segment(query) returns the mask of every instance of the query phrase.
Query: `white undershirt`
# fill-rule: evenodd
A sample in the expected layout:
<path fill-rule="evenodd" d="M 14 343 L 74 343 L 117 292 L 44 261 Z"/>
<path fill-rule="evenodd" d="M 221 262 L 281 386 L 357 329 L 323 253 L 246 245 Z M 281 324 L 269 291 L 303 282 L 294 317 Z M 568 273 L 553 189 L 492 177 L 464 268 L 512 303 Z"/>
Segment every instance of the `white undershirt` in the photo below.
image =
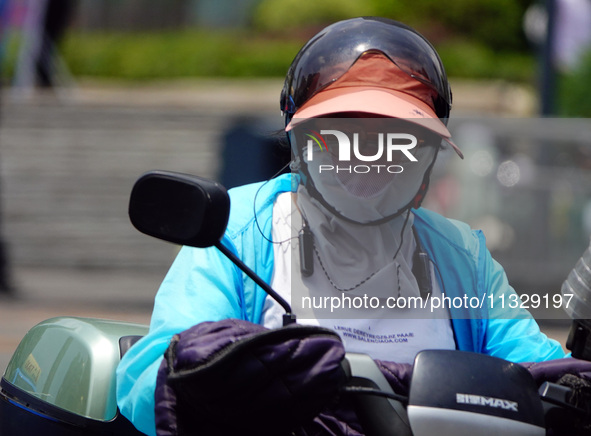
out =
<path fill-rule="evenodd" d="M 409 270 L 416 245 L 410 224 L 401 244 L 402 248 L 396 258 L 402 262 L 390 262 L 376 270 L 369 261 L 368 269 L 351 280 L 347 273 L 335 274 L 342 259 L 335 264 L 331 264 L 331 256 L 322 256 L 322 249 L 314 253 L 314 272 L 309 278 L 301 278 L 299 244 L 297 233 L 302 226 L 301 214 L 293 202 L 291 193 L 283 193 L 277 198 L 273 210 L 272 238 L 274 242 L 274 269 L 271 285 L 282 297 L 291 302 L 300 324 L 320 325 L 333 329 L 341 336 L 347 351 L 365 353 L 376 359 L 412 363 L 416 354 L 423 349 L 456 349 L 448 311 L 437 310 L 432 313 L 430 309 L 396 309 L 385 307 L 388 297 L 404 297 L 397 302 L 408 302 L 418 286 Z M 262 323 L 269 328 L 281 327 L 283 310 L 273 299 L 267 298 L 263 311 Z M 432 295 L 437 296 L 441 293 L 431 264 Z M 375 240 L 364 240 L 368 247 L 383 245 L 382 236 L 375 236 Z M 335 308 L 336 303 L 367 306 L 367 308 L 351 309 Z M 345 292 L 335 289 L 335 285 L 341 286 L 348 281 L 353 289 Z M 305 310 L 301 307 L 303 302 L 317 308 Z M 376 307 L 369 307 L 371 303 L 378 303 Z M 315 244 L 321 245 L 322 241 L 315 240 Z M 332 314 L 330 308 L 331 301 L 333 305 Z"/>

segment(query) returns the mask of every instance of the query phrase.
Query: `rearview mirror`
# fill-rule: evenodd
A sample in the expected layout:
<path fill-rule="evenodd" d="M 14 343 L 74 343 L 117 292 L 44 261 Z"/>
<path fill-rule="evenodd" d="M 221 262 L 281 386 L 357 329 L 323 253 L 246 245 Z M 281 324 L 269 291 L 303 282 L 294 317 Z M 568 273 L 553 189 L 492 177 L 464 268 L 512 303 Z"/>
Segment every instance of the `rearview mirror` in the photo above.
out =
<path fill-rule="evenodd" d="M 166 171 L 151 171 L 141 176 L 136 182 L 131 193 L 129 205 L 129 216 L 132 223 L 137 230 L 148 235 L 170 242 L 178 244 L 204 248 L 216 245 L 222 238 L 228 222 L 230 207 L 230 200 L 226 190 L 221 184 L 192 175 Z"/>
<path fill-rule="evenodd" d="M 218 183 L 192 175 L 165 171 L 151 171 L 140 177 L 136 182 L 131 193 L 129 207 L 129 214 L 132 224 L 141 232 L 160 239 L 182 245 L 203 248 L 214 246 L 219 250 L 269 295 L 284 308 L 283 325 L 294 324 L 296 319 L 288 302 L 276 292 L 236 255 L 221 242 L 228 223 L 230 208 L 230 200 L 226 189 Z"/>

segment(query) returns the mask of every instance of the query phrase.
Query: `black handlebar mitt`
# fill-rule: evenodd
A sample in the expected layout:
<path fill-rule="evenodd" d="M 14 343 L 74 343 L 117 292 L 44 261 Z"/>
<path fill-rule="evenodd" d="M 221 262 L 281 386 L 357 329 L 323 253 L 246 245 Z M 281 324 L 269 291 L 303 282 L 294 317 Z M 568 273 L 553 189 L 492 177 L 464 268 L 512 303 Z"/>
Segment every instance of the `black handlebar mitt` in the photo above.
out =
<path fill-rule="evenodd" d="M 341 364 L 345 354 L 341 340 L 333 331 L 319 327 L 295 325 L 273 330 L 243 320 L 227 319 L 222 321 L 201 323 L 173 337 L 159 369 L 155 394 L 155 413 L 158 436 L 214 435 L 281 435 L 290 433 L 315 417 L 337 394 L 346 381 L 346 374 Z"/>

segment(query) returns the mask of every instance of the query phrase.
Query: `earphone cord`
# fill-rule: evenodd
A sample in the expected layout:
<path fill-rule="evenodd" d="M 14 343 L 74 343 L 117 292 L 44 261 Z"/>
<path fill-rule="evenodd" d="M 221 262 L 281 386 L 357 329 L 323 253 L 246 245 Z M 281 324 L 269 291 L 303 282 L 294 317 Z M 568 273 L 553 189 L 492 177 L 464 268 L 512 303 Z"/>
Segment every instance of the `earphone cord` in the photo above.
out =
<path fill-rule="evenodd" d="M 260 226 L 257 215 L 257 208 L 256 206 L 257 202 L 257 198 L 261 189 L 271 180 L 278 176 L 288 167 L 293 163 L 290 161 L 280 169 L 270 178 L 262 184 L 257 190 L 254 197 L 253 206 L 253 214 L 255 223 L 258 230 L 262 237 L 269 242 L 273 244 L 281 244 L 293 239 L 298 238 L 294 236 L 283 241 L 274 241 L 266 236 Z"/>

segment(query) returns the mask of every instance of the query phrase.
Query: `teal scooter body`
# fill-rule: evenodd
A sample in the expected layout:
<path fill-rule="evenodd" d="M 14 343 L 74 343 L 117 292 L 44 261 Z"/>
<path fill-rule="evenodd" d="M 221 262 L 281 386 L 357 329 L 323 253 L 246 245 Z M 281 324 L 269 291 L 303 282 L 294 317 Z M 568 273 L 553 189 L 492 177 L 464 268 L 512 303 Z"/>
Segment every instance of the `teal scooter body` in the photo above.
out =
<path fill-rule="evenodd" d="M 134 342 L 147 333 L 147 326 L 123 322 L 88 318 L 56 317 L 42 322 L 32 328 L 23 338 L 9 363 L 1 381 L 0 400 L 0 436 L 29 434 L 58 435 L 141 435 L 118 411 L 115 393 L 115 370 L 123 354 Z"/>

